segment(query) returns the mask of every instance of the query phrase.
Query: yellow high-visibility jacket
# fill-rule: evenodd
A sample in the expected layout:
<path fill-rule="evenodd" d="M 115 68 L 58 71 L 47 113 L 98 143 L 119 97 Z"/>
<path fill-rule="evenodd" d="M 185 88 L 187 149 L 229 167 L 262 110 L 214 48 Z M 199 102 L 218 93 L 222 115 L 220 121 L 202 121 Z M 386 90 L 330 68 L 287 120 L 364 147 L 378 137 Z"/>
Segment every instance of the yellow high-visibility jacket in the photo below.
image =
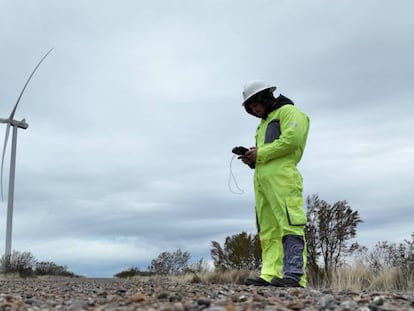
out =
<path fill-rule="evenodd" d="M 307 220 L 304 208 L 302 192 L 303 186 L 302 177 L 296 166 L 301 159 L 305 147 L 309 128 L 309 117 L 293 105 L 287 104 L 271 112 L 265 120 L 261 120 L 256 132 L 256 142 L 257 154 L 254 179 L 256 185 L 264 188 L 262 192 L 267 193 L 274 199 L 278 201 L 278 205 L 283 206 L 286 212 L 285 223 L 287 227 L 282 234 L 283 237 L 287 234 L 297 234 L 294 229 L 288 227 L 305 225 Z"/>

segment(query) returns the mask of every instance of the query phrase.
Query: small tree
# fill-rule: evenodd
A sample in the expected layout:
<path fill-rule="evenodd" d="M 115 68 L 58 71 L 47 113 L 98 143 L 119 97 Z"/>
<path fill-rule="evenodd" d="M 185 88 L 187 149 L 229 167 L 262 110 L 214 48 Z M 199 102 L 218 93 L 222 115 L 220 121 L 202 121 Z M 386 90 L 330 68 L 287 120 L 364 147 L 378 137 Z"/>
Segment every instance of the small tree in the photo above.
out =
<path fill-rule="evenodd" d="M 357 225 L 362 222 L 357 211 L 353 211 L 346 201 L 338 201 L 332 205 L 320 199 L 316 194 L 307 198 L 308 216 L 308 223 L 305 228 L 305 232 L 308 250 L 308 267 L 311 277 L 313 276 L 314 280 L 321 276 L 321 271 L 328 281 L 331 279 L 331 272 L 343 264 L 345 256 L 353 253 L 362 247 L 357 243 L 348 244 L 350 239 L 355 238 Z M 322 260 L 323 267 L 320 271 L 319 264 Z"/>
<path fill-rule="evenodd" d="M 189 260 L 191 256 L 189 252 L 182 252 L 179 248 L 173 253 L 167 252 L 163 252 L 155 259 L 151 260 L 151 266 L 147 269 L 151 272 L 158 274 L 166 275 L 173 274 L 181 274 L 188 268 L 189 264 Z"/>
<path fill-rule="evenodd" d="M 212 246 L 210 253 L 214 263 L 215 268 L 222 271 L 227 270 L 238 269 L 255 270 L 260 268 L 261 264 L 261 247 L 259 237 L 258 235 L 247 234 L 246 231 L 226 238 L 224 244 L 224 248 L 216 241 L 212 241 Z"/>

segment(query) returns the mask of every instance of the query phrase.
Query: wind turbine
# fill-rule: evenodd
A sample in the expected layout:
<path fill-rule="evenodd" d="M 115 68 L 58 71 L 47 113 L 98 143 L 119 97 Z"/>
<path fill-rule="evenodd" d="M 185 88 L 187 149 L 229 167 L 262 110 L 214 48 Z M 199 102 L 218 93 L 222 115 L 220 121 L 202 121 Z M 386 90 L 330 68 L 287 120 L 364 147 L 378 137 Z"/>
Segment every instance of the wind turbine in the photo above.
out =
<path fill-rule="evenodd" d="M 4 123 L 7 124 L 4 144 L 1 163 L 0 182 L 2 202 L 3 200 L 3 172 L 5 155 L 10 131 L 10 127 L 13 127 L 12 136 L 12 143 L 10 163 L 8 197 L 7 220 L 6 232 L 5 255 L 6 261 L 11 254 L 11 247 L 12 225 L 13 214 L 14 194 L 15 175 L 16 157 L 17 132 L 18 128 L 27 129 L 28 125 L 24 118 L 20 121 L 14 119 L 15 112 L 22 96 L 26 88 L 32 77 L 40 65 L 53 49 L 52 48 L 45 54 L 39 62 L 31 73 L 24 86 L 10 115 L 7 119 L 0 118 L 0 123 Z"/>

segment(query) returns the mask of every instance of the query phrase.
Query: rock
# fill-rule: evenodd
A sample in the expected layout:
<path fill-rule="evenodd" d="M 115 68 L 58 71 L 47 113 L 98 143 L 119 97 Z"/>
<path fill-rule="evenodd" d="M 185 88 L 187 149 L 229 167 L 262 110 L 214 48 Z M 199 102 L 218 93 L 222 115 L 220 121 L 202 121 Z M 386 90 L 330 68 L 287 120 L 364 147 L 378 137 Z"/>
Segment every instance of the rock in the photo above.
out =
<path fill-rule="evenodd" d="M 407 310 L 414 310 L 414 298 L 412 294 L 392 292 L 351 291 L 347 290 L 337 291 L 329 289 L 319 290 L 311 288 L 290 288 L 256 287 L 233 284 L 212 284 L 172 282 L 164 279 L 160 280 L 152 279 L 141 280 L 133 279 L 128 280 L 106 279 L 70 279 L 66 278 L 32 279 L 20 279 L 5 279 L 0 282 L 0 310 L 65 310 L 126 311 L 133 310 L 156 311 L 162 310 L 167 311 L 248 311 L 261 310 L 270 311 L 277 310 L 281 311 L 304 310 L 339 310 L 343 311 L 354 310 L 362 311 Z"/>

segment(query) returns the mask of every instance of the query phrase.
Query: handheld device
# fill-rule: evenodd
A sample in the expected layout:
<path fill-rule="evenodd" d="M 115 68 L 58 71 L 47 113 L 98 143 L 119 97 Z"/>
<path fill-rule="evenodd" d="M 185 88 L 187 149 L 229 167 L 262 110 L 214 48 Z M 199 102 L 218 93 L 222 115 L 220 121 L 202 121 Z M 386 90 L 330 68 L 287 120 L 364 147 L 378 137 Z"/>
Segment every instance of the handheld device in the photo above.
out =
<path fill-rule="evenodd" d="M 239 155 L 245 155 L 245 154 L 249 149 L 245 147 L 241 146 L 237 146 L 232 149 L 232 151 L 233 153 Z"/>

